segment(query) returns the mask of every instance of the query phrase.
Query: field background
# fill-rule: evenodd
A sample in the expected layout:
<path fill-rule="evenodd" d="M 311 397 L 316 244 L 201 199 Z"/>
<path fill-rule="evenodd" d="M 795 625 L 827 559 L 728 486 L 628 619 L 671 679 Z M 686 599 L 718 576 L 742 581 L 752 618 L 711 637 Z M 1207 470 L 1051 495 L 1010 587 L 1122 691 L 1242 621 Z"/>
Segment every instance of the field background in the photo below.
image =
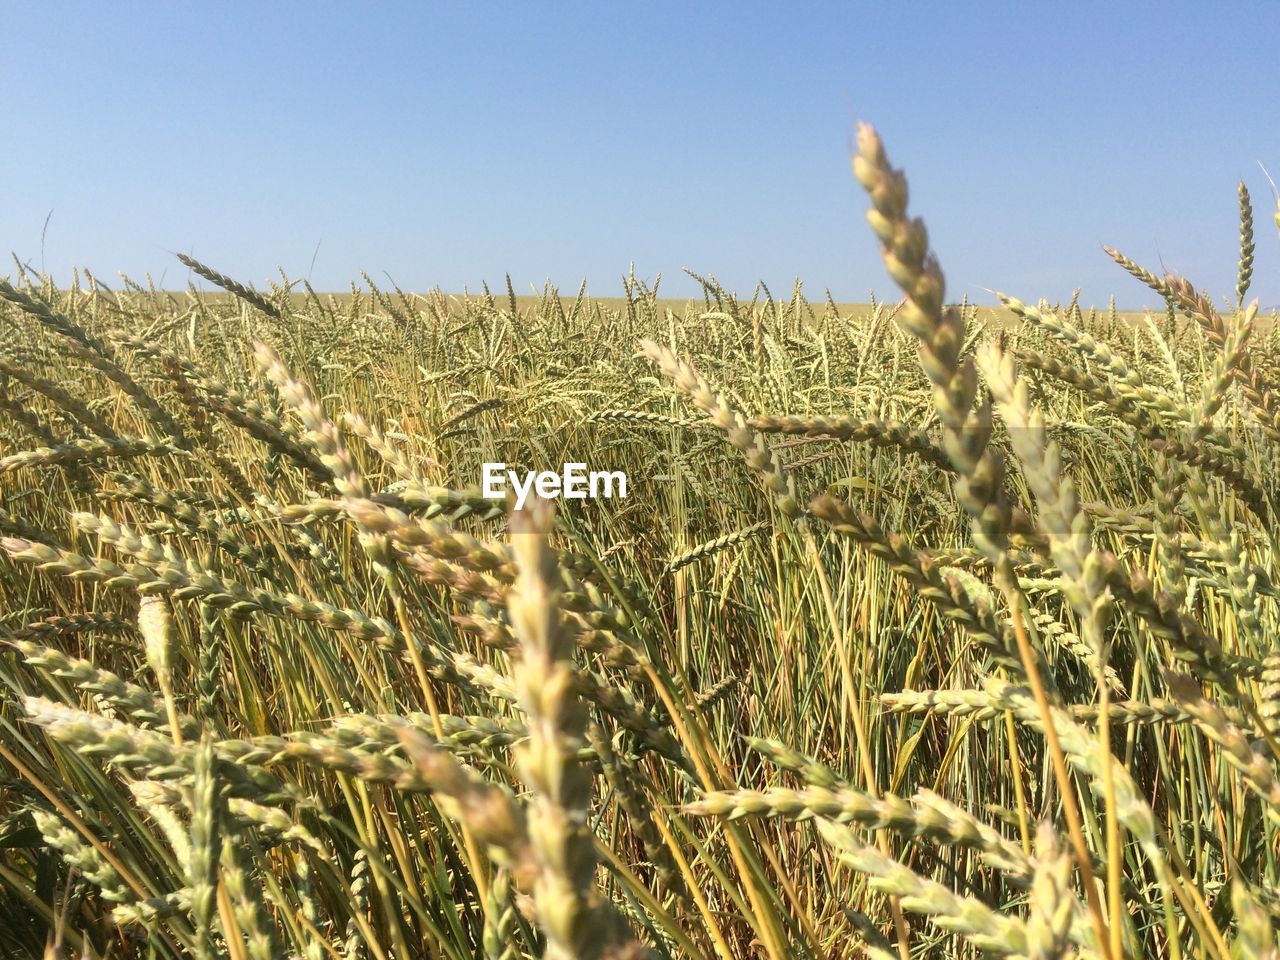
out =
<path fill-rule="evenodd" d="M 405 296 L 376 289 L 342 297 L 241 289 L 233 296 L 58 288 L 35 276 L 4 284 L 0 480 L 3 754 L 0 939 L 9 955 L 165 956 L 448 957 L 599 956 L 774 957 L 1108 955 L 1230 955 L 1231 944 L 1268 944 L 1277 898 L 1275 758 L 1265 752 L 1275 701 L 1275 427 L 1230 380 L 1241 354 L 1214 342 L 1212 319 L 1244 330 L 1245 318 L 1191 300 L 1145 319 L 1045 304 L 1000 315 L 959 304 L 957 356 L 1015 355 L 1029 392 L 1092 529 L 1085 544 L 1108 589 L 1106 621 L 1080 617 L 1034 471 L 1023 474 L 1003 408 L 990 447 L 1011 507 L 1041 521 L 1008 534 L 1007 557 L 1027 607 L 1015 617 L 965 514 L 978 486 L 952 485 L 935 391 L 896 304 L 834 309 L 799 298 L 739 301 L 709 282 L 706 301 L 673 309 L 633 281 L 624 299 Z M 575 460 L 630 475 L 628 499 L 562 504 L 539 588 L 504 513 L 475 495 L 484 460 L 532 470 Z M 1067 798 L 1011 636 L 1029 630 L 1072 767 Z M 1074 808 L 1103 894 L 1090 904 L 1064 819 Z M 550 584 L 564 624 L 539 634 L 519 614 Z M 1274 333 L 1255 319 L 1249 368 L 1273 376 L 1280 354 Z"/>

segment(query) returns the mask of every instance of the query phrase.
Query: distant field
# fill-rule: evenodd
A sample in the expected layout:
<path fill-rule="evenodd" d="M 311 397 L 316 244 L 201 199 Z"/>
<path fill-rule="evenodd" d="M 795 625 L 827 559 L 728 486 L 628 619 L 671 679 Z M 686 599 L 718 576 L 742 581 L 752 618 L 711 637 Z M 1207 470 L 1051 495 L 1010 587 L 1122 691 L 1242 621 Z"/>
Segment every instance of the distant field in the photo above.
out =
<path fill-rule="evenodd" d="M 483 292 L 448 293 L 405 291 L 409 300 L 418 310 L 442 296 L 447 301 L 460 305 L 466 302 L 483 303 L 486 299 Z M 669 310 L 681 317 L 706 311 L 706 299 L 657 297 L 652 302 L 653 308 L 664 314 Z M 972 314 L 978 322 L 1008 325 L 1017 318 L 1005 308 L 981 306 Z M 627 300 L 620 296 L 595 296 L 588 293 L 582 301 L 612 312 L 625 312 Z M 838 301 L 833 304 L 840 316 L 855 317 L 867 315 L 873 308 L 871 302 L 854 302 Z M 516 297 L 517 308 L 520 313 L 545 308 L 550 301 L 546 296 L 519 293 Z M 317 295 L 327 303 L 330 299 L 344 307 L 351 302 L 352 295 L 349 291 L 317 291 Z M 215 289 L 202 291 L 202 296 L 211 302 L 228 302 L 234 299 L 233 295 Z M 1115 317 L 1127 323 L 1141 322 L 1147 313 L 1143 311 L 1117 311 Z M 744 309 L 770 309 L 763 296 L 753 302 L 750 297 L 740 297 L 738 303 Z M 288 299 L 298 309 L 304 309 L 310 298 L 308 294 L 294 292 Z M 803 301 L 815 312 L 820 314 L 828 308 L 825 299 L 809 300 L 807 293 Z M 1104 314 L 1108 312 L 1108 305 L 1080 306 L 1086 316 L 1092 311 Z M 491 293 L 495 303 L 504 305 L 509 302 L 504 288 Z M 571 310 L 576 298 L 560 295 L 559 302 L 566 312 Z M 186 290 L 168 290 L 165 294 L 179 300 L 187 296 Z M 394 302 L 398 302 L 399 295 L 393 291 L 382 291 Z M 790 302 L 789 296 L 781 301 L 778 308 L 786 308 Z M 361 294 L 369 303 L 367 289 Z M 888 307 L 898 302 L 896 298 L 888 302 Z M 717 309 L 713 299 L 711 309 Z"/>

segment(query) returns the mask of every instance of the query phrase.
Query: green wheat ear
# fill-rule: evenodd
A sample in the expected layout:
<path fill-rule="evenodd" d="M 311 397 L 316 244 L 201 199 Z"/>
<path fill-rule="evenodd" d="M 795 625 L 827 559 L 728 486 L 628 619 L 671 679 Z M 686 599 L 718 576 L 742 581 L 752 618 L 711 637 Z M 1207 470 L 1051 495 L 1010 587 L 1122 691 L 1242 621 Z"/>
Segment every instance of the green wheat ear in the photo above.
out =
<path fill-rule="evenodd" d="M 1237 270 L 1236 299 L 1238 304 L 1243 306 L 1252 279 L 1255 247 L 1254 243 L 1253 212 L 1250 196 L 1246 186 L 1242 180 L 1237 186 L 1240 214 L 1240 235 L 1239 239 L 1240 253 Z"/>

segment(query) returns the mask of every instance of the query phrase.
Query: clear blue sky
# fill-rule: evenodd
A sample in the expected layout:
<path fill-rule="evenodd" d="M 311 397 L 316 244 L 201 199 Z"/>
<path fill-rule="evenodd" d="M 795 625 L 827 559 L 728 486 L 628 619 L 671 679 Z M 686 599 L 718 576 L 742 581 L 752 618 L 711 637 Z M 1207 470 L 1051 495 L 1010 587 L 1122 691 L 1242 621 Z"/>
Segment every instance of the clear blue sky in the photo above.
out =
<path fill-rule="evenodd" d="M 1253 190 L 1258 226 L 1257 296 L 1280 303 L 1280 249 L 1272 217 L 1276 204 L 1258 162 L 1280 177 L 1280 85 L 1274 68 L 1280 3 L 1172 3 L 454 3 L 72 4 L 6 4 L 0 74 L 9 120 L 0 162 L 0 243 L 64 281 L 77 263 L 106 279 L 121 271 L 181 288 L 188 276 L 169 251 L 185 251 L 240 279 L 261 284 L 280 267 L 325 289 L 342 289 L 363 270 L 412 290 L 500 284 L 508 270 L 521 292 L 548 279 L 571 292 L 583 277 L 598 295 L 616 295 L 628 262 L 676 296 L 694 292 L 685 265 L 749 295 L 758 278 L 784 293 L 797 275 L 816 299 L 829 286 L 839 300 L 892 292 L 861 214 L 866 204 L 848 169 L 853 119 L 873 121 L 912 184 L 912 210 L 927 220 L 954 299 L 996 287 L 1026 299 L 1064 299 L 1079 285 L 1087 302 L 1140 306 L 1155 299 L 1100 252 L 1106 242 L 1157 269 L 1161 262 L 1221 296 L 1233 289 L 1237 246 L 1235 184 L 1242 177 Z"/>

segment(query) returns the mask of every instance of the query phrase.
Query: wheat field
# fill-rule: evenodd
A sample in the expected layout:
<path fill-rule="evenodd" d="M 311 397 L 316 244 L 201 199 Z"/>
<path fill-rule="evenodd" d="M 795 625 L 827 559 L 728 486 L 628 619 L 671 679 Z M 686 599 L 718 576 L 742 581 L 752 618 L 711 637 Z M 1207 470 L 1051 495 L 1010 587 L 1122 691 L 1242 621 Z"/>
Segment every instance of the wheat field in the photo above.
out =
<path fill-rule="evenodd" d="M 701 301 L 675 305 L 631 275 L 619 300 L 559 296 L 407 294 L 365 282 L 339 298 L 286 279 L 261 292 L 183 257 L 221 296 L 80 275 L 62 287 L 20 265 L 0 286 L 0 950 L 7 957 L 365 960 L 566 958 L 1275 957 L 1280 898 L 1280 653 L 1277 649 L 1280 332 L 1248 297 L 1254 254 L 1252 205 L 1242 185 L 1239 284 L 1221 299 L 1113 254 L 1167 308 L 1141 317 L 1000 295 L 1008 320 L 947 300 L 942 271 L 876 132 L 862 126 L 854 165 L 897 297 L 852 311 L 804 295 L 736 297 L 705 277 Z M 629 475 L 627 498 L 508 506 L 480 494 L 483 463 L 538 470 L 576 461 Z"/>

